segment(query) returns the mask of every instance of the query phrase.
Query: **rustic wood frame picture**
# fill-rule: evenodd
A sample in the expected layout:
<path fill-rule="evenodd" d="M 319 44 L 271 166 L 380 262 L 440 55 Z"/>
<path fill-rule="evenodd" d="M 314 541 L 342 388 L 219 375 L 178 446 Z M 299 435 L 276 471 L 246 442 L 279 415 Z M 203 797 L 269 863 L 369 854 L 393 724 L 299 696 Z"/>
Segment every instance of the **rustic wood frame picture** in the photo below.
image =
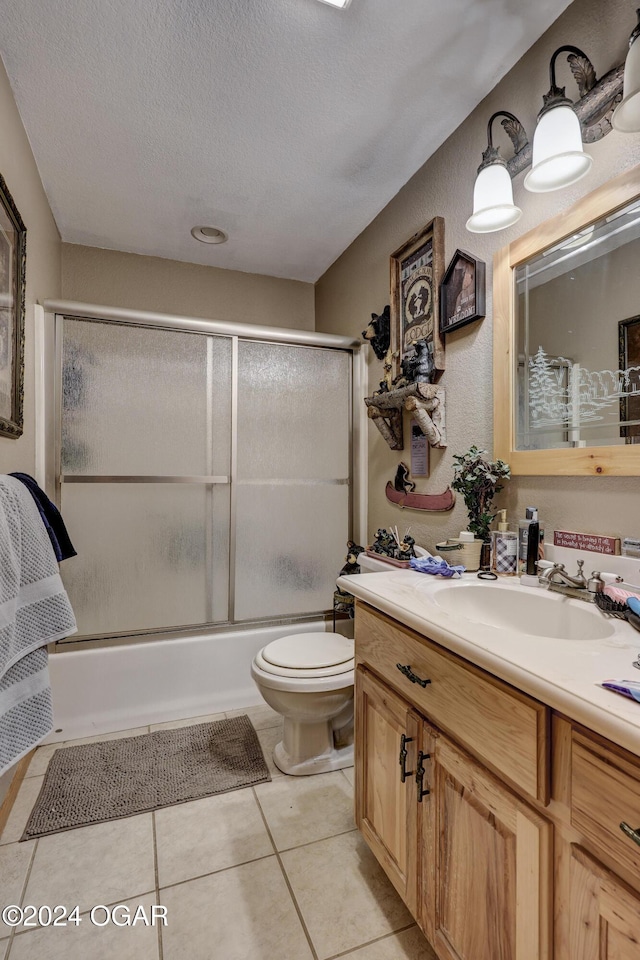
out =
<path fill-rule="evenodd" d="M 0 176 L 0 436 L 18 438 L 23 432 L 24 356 L 26 233 L 25 226 L 2 176 Z"/>
<path fill-rule="evenodd" d="M 451 330 L 460 328 L 476 320 L 484 318 L 486 306 L 486 264 L 467 252 L 457 249 L 444 275 L 440 293 L 440 331 L 443 336 Z"/>
<path fill-rule="evenodd" d="M 629 386 L 638 384 L 640 380 L 640 316 L 635 316 L 618 322 L 619 371 L 628 371 L 632 368 L 636 368 L 633 375 L 627 373 Z M 626 443 L 640 443 L 640 424 L 624 425 L 631 420 L 640 420 L 640 392 L 620 397 L 620 436 L 625 439 Z"/>
<path fill-rule="evenodd" d="M 400 375 L 403 358 L 414 353 L 413 345 L 419 340 L 427 340 L 436 371 L 443 371 L 445 367 L 444 343 L 440 336 L 439 325 L 439 299 L 444 263 L 444 218 L 436 217 L 393 253 L 390 258 L 391 298 L 391 326 L 394 378 Z"/>

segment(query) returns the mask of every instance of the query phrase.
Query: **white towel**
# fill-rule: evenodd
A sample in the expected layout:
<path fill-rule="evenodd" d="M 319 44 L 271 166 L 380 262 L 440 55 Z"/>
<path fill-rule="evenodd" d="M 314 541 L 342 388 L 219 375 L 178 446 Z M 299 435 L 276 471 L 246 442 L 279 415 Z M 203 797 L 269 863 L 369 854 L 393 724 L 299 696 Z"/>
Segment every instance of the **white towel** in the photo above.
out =
<path fill-rule="evenodd" d="M 59 573 L 54 551 L 36 505 L 27 488 L 18 480 L 9 476 L 0 476 L 0 775 L 43 739 L 53 727 L 53 718 L 46 649 L 47 644 L 73 634 L 77 629 L 73 612 Z"/>

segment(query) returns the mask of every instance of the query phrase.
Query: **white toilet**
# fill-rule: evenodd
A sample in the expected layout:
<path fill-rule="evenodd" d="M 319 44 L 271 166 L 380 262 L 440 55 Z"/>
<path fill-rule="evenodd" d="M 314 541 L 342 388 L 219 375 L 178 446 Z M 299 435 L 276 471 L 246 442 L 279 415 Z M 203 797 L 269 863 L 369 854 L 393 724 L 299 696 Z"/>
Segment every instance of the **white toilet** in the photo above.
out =
<path fill-rule="evenodd" d="M 286 774 L 301 776 L 336 770 L 353 765 L 354 641 L 336 633 L 313 632 L 282 637 L 266 645 L 255 657 L 251 669 L 252 676 L 264 700 L 284 718 L 283 740 L 274 747 L 273 759 L 279 769 Z"/>

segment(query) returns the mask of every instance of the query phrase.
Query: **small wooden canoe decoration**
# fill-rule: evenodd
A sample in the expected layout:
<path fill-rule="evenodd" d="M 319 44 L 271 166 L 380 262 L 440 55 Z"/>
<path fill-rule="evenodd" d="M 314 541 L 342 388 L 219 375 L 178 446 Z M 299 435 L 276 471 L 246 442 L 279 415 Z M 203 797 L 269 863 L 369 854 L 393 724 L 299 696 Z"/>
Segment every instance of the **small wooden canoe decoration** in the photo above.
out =
<path fill-rule="evenodd" d="M 423 494 L 411 492 L 398 491 L 392 482 L 388 480 L 385 491 L 386 498 L 391 502 L 403 508 L 407 508 L 435 512 L 443 512 L 451 510 L 455 503 L 455 495 L 449 486 L 442 494 Z"/>

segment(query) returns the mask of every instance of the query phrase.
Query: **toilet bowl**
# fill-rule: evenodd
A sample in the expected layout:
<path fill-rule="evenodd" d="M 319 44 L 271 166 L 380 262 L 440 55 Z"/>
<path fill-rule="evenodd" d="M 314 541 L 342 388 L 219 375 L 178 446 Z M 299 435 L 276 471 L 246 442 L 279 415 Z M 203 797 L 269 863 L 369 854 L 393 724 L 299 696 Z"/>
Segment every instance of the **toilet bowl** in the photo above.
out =
<path fill-rule="evenodd" d="M 284 718 L 283 739 L 274 747 L 273 758 L 276 765 L 285 774 L 301 776 L 341 769 L 353 765 L 354 641 L 339 634 L 315 632 L 282 637 L 266 645 L 253 659 L 251 674 L 264 700 Z"/>

